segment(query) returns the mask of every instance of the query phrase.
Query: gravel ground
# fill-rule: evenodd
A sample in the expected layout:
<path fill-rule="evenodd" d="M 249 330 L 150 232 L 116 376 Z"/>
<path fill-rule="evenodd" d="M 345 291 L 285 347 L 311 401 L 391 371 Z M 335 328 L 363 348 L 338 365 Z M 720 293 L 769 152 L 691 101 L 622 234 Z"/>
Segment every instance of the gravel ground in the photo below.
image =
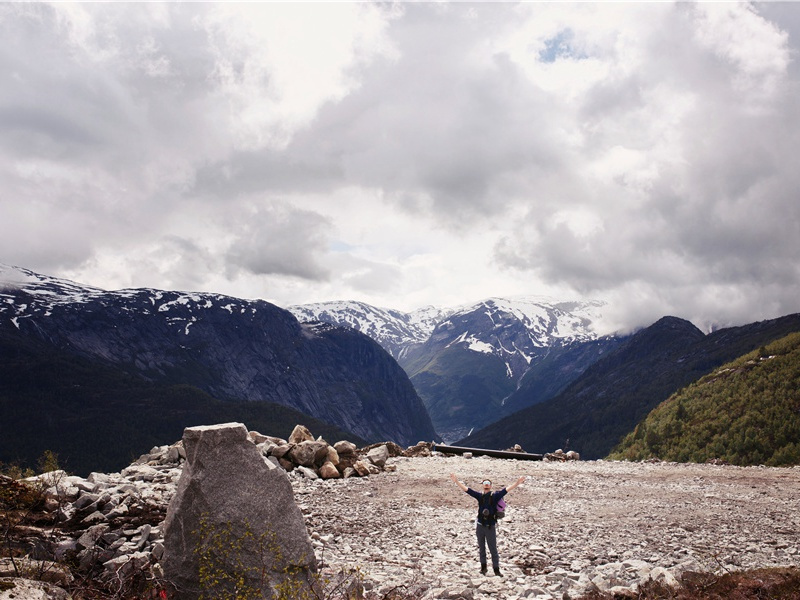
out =
<path fill-rule="evenodd" d="M 438 455 L 428 458 L 390 458 L 397 471 L 348 480 L 311 481 L 292 476 L 297 499 L 305 514 L 319 556 L 330 571 L 359 566 L 368 586 L 382 593 L 395 586 L 426 590 L 424 598 L 575 598 L 594 584 L 601 589 L 635 589 L 638 581 L 676 576 L 686 570 L 733 570 L 769 566 L 797 566 L 800 562 L 800 468 L 741 467 L 666 463 L 637 463 L 594 461 L 555 463 Z M 483 478 L 491 478 L 497 490 L 525 474 L 527 481 L 508 495 L 507 518 L 499 524 L 498 545 L 504 578 L 480 576 L 474 529 L 477 504 L 448 478 L 451 471 L 475 490 Z"/>

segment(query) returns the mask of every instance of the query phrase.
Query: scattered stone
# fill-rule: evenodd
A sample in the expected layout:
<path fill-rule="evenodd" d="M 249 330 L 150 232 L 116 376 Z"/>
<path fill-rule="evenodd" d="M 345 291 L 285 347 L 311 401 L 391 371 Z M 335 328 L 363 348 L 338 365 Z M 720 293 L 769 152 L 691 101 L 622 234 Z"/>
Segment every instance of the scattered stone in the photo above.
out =
<path fill-rule="evenodd" d="M 0 600 L 70 600 L 70 595 L 64 589 L 47 582 L 33 580 L 20 578 L 0 578 Z"/>
<path fill-rule="evenodd" d="M 319 469 L 319 474 L 322 479 L 337 479 L 342 477 L 342 475 L 333 463 L 327 460 Z"/>
<path fill-rule="evenodd" d="M 368 451 L 367 457 L 372 463 L 374 465 L 380 468 L 384 467 L 389 457 L 389 451 L 386 445 L 381 445 Z"/>
<path fill-rule="evenodd" d="M 389 443 L 360 449 L 346 440 L 327 447 L 321 466 L 299 468 L 284 457 L 297 444 L 248 432 L 246 438 L 264 467 L 279 465 L 296 474 L 287 477 L 304 515 L 305 526 L 325 578 L 357 566 L 363 576 L 362 588 L 380 597 L 403 585 L 421 600 L 472 595 L 472 600 L 559 600 L 578 597 L 595 589 L 628 597 L 649 579 L 674 588 L 686 573 L 796 565 L 800 552 L 797 516 L 800 512 L 800 467 L 777 469 L 647 462 L 636 463 L 570 460 L 570 452 L 552 453 L 557 459 L 536 462 L 499 459 L 432 456 L 426 441 L 395 455 Z M 85 479 L 57 473 L 45 479 L 47 494 L 58 506 L 61 529 L 49 545 L 40 544 L 39 552 L 50 552 L 48 560 L 82 566 L 82 574 L 113 582 L 138 572 L 160 576 L 165 547 L 162 523 L 186 463 L 183 443 L 155 447 L 120 473 L 94 473 Z M 474 487 L 487 475 L 500 486 L 526 474 L 526 482 L 509 495 L 509 509 L 497 535 L 504 578 L 479 576 L 474 537 L 474 505 L 448 481 L 451 471 Z M 359 474 L 352 466 L 360 461 L 363 473 L 371 476 L 380 469 L 368 456 L 370 451 L 385 444 L 390 453 L 378 479 Z M 27 588 L 14 598 L 48 598 L 41 589 Z M 90 525 L 82 521 L 97 511 L 104 520 Z M 331 460 L 332 450 L 340 457 L 338 466 Z"/>

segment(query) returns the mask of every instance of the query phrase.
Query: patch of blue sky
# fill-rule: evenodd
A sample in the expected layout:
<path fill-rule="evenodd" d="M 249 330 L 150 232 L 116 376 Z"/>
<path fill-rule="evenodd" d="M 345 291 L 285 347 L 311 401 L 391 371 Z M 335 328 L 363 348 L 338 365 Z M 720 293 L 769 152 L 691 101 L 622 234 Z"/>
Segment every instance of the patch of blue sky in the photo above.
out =
<path fill-rule="evenodd" d="M 587 57 L 582 53 L 577 53 L 571 44 L 575 36 L 570 28 L 561 31 L 555 36 L 546 40 L 544 49 L 539 52 L 539 60 L 543 62 L 551 63 L 561 58 L 565 58 L 582 59 Z"/>

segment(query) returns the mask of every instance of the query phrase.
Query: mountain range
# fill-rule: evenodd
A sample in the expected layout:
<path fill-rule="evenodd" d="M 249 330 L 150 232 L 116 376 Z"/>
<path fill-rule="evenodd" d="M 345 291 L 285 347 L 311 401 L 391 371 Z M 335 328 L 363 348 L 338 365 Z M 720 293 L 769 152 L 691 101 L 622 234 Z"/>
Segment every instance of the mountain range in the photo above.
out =
<path fill-rule="evenodd" d="M 613 336 L 598 336 L 594 324 L 601 318 L 604 303 L 597 301 L 569 302 L 538 296 L 514 298 L 493 298 L 456 307 L 444 308 L 427 307 L 410 313 L 378 308 L 355 302 L 331 302 L 287 307 L 301 322 L 323 322 L 355 329 L 372 337 L 393 355 L 408 374 L 430 415 L 437 432 L 447 441 L 452 441 L 520 409 L 549 398 L 582 373 L 589 365 L 618 344 L 621 338 Z M 521 384 L 538 392 L 524 396 L 524 403 L 507 401 Z"/>
<path fill-rule="evenodd" d="M 216 294 L 137 289 L 110 292 L 0 264 L 0 461 L 33 460 L 46 449 L 64 452 L 68 467 L 76 471 L 119 468 L 147 447 L 176 440 L 184 426 L 232 421 L 245 422 L 249 428 L 285 438 L 296 423 L 308 424 L 325 437 L 365 443 L 390 440 L 404 445 L 423 440 L 440 440 L 461 445 L 500 449 L 519 443 L 529 452 L 544 453 L 558 448 L 578 450 L 585 458 L 604 458 L 625 435 L 634 432 L 654 407 L 724 364 L 800 330 L 800 314 L 706 333 L 683 319 L 668 316 L 630 335 L 597 335 L 604 305 L 599 302 L 563 302 L 541 297 L 495 298 L 452 308 L 427 307 L 411 314 L 348 301 L 280 308 L 266 302 L 245 300 Z"/>
<path fill-rule="evenodd" d="M 530 452 L 545 452 L 557 448 L 577 450 L 583 458 L 594 459 L 603 458 L 657 406 L 679 390 L 696 381 L 716 368 L 800 329 L 800 313 L 781 318 L 722 329 L 705 334 L 688 321 L 674 317 L 664 317 L 652 325 L 639 331 L 590 366 L 561 392 L 548 400 L 516 412 L 457 442 L 462 445 L 486 448 L 504 448 L 512 440 Z"/>
<path fill-rule="evenodd" d="M 424 320 L 414 313 L 399 313 L 346 302 L 326 303 L 288 308 L 302 320 L 312 319 L 355 328 L 367 332 L 391 350 L 410 376 L 437 430 L 448 443 L 500 450 L 518 442 L 531 452 L 542 453 L 558 448 L 576 449 L 586 458 L 602 458 L 659 403 L 716 368 L 800 328 L 800 314 L 704 333 L 686 320 L 667 316 L 633 334 L 597 336 L 593 325 L 602 318 L 603 303 L 567 303 L 539 297 L 491 300 L 449 309 L 426 308 Z M 770 429 L 764 436 L 781 435 Z M 403 330 L 410 322 L 415 328 Z"/>
<path fill-rule="evenodd" d="M 261 405 L 263 418 L 277 404 L 314 417 L 368 442 L 391 440 L 404 445 L 438 438 L 428 415 L 409 378 L 392 357 L 372 339 L 353 330 L 322 324 L 300 324 L 290 312 L 263 301 L 250 301 L 216 294 L 137 289 L 110 292 L 14 267 L 0 266 L 0 328 L 3 344 L 2 364 L 9 365 L 12 357 L 27 352 L 36 356 L 41 373 L 29 373 L 33 383 L 50 381 L 48 355 L 55 361 L 79 361 L 81 369 L 99 368 L 153 387 L 150 392 L 164 393 L 165 386 L 188 386 L 193 392 L 230 405 L 247 403 L 250 410 Z M 91 435 L 92 428 L 107 427 L 86 413 L 84 427 L 74 435 Z M 11 429 L 7 418 L 1 434 L 19 439 L 29 433 Z M 14 402 L 14 393 L 6 382 L 3 398 L 4 410 Z M 76 417 L 81 414 L 81 403 L 88 399 L 74 398 Z M 14 406 L 15 415 L 26 407 Z M 4 373 L 3 382 L 14 378 Z"/>

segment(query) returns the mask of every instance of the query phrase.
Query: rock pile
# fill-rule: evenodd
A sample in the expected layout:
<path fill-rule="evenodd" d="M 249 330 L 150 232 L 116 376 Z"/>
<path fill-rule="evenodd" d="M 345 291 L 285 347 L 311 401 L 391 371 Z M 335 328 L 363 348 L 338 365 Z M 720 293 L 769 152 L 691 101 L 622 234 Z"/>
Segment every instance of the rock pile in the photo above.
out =
<path fill-rule="evenodd" d="M 249 437 L 265 457 L 288 472 L 296 470 L 308 478 L 336 479 L 357 476 L 366 476 L 379 473 L 386 467 L 386 462 L 389 457 L 404 452 L 397 445 L 389 442 L 368 447 L 362 452 L 350 441 L 339 441 L 332 446 L 320 437 L 316 439 L 306 427 L 297 424 L 288 440 L 262 435 L 253 431 L 249 432 Z"/>
<path fill-rule="evenodd" d="M 152 579 L 151 567 L 162 557 L 164 548 L 161 526 L 181 472 L 179 465 L 181 446 L 169 446 L 146 455 L 119 473 L 112 474 L 92 473 L 86 479 L 61 472 L 51 472 L 34 479 L 47 485 L 45 507 L 54 512 L 57 526 L 51 533 L 39 536 L 33 557 L 40 571 L 43 560 L 51 559 L 60 564 L 75 564 L 79 573 L 98 579 L 106 585 L 119 588 L 127 581 L 139 575 Z M 73 578 L 68 571 L 47 568 L 47 572 L 64 574 L 60 584 L 69 584 Z M 31 531 L 34 540 L 37 532 Z"/>
<path fill-rule="evenodd" d="M 547 453 L 542 456 L 542 460 L 545 462 L 556 462 L 577 461 L 581 460 L 580 453 L 573 451 L 564 452 L 562 449 L 558 449 L 551 453 Z M 518 444 L 504 450 L 507 452 L 525 453 L 525 450 Z"/>
<path fill-rule="evenodd" d="M 67 587 L 72 581 L 72 574 L 60 565 L 69 564 L 77 565 L 79 573 L 118 589 L 137 578 L 155 581 L 163 576 L 159 564 L 164 554 L 164 521 L 186 461 L 186 451 L 182 440 L 174 444 L 155 447 L 117 474 L 92 473 L 84 478 L 57 471 L 31 478 L 26 481 L 44 488 L 45 511 L 51 512 L 58 526 L 50 531 L 31 529 L 27 548 L 36 564 L 16 571 L 44 573 L 47 580 Z M 287 441 L 249 430 L 247 437 L 266 460 L 292 474 L 295 480 L 319 480 L 363 477 L 395 469 L 386 460 L 406 452 L 391 442 L 360 449 L 349 441 L 339 441 L 332 446 L 320 438 L 315 439 L 306 427 L 297 425 Z M 408 450 L 413 454 L 430 454 L 430 444 L 422 442 Z M 0 577 L 14 576 L 16 570 L 10 565 L 0 562 Z"/>
<path fill-rule="evenodd" d="M 574 451 L 564 452 L 561 448 L 552 453 L 547 453 L 544 455 L 542 460 L 546 462 L 555 462 L 578 461 L 580 460 L 580 454 Z"/>

